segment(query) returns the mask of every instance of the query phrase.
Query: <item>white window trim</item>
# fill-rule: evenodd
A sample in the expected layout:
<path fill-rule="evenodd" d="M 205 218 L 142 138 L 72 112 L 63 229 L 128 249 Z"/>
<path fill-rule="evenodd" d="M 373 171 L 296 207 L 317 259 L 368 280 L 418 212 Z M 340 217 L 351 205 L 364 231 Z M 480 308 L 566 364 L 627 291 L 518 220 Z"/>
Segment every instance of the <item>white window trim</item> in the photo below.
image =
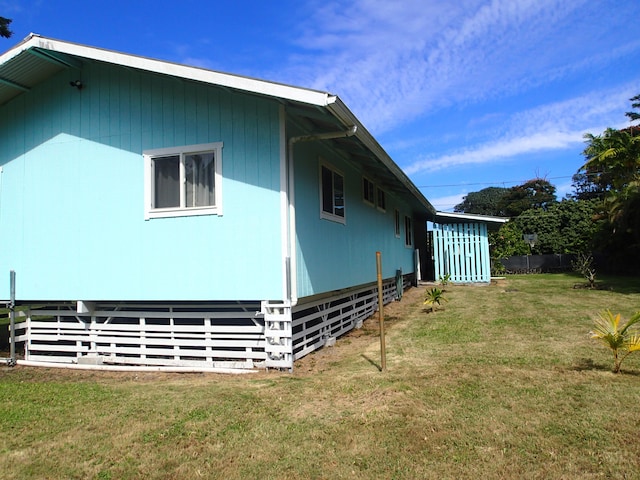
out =
<path fill-rule="evenodd" d="M 362 185 L 363 192 L 362 193 L 363 202 L 367 205 L 371 206 L 375 206 L 376 198 L 376 187 L 374 182 L 369 178 L 365 176 L 362 177 L 363 180 Z M 373 191 L 373 201 L 368 200 L 365 196 L 364 182 L 365 180 L 371 184 Z"/>
<path fill-rule="evenodd" d="M 395 237 L 397 238 L 401 238 L 401 229 L 402 231 L 401 224 L 401 215 L 399 210 L 395 208 L 394 219 L 394 229 Z"/>
<path fill-rule="evenodd" d="M 223 214 L 222 205 L 222 154 L 223 142 L 214 142 L 216 143 L 200 144 L 147 150 L 143 151 L 144 165 L 144 209 L 145 219 L 188 216 L 207 215 L 216 215 L 220 216 Z M 207 152 L 214 151 L 215 165 L 214 183 L 215 191 L 215 205 L 203 207 L 188 207 L 152 208 L 154 185 L 154 178 L 152 174 L 152 161 L 154 157 L 173 155 L 179 155 L 181 159 L 186 155 Z"/>
<path fill-rule="evenodd" d="M 332 165 L 321 159 L 319 163 L 318 173 L 319 175 L 319 200 L 320 218 L 323 219 L 346 225 L 346 188 L 345 177 L 342 171 L 338 170 Z M 343 194 L 345 198 L 344 201 L 344 217 L 323 211 L 322 167 L 323 167 L 329 169 L 332 173 L 336 173 L 342 177 L 343 181 Z"/>

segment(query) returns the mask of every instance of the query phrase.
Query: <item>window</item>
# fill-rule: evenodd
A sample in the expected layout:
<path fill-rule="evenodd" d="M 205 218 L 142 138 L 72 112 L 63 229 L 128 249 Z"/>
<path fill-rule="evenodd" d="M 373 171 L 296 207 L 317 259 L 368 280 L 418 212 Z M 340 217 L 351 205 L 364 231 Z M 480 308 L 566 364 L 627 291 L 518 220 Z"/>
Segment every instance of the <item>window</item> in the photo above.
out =
<path fill-rule="evenodd" d="M 386 199 L 385 192 L 379 188 L 377 190 L 377 208 L 382 211 L 386 211 Z"/>
<path fill-rule="evenodd" d="M 344 178 L 342 174 L 325 164 L 321 164 L 320 169 L 320 197 L 321 208 L 320 217 L 341 223 L 346 223 L 345 214 L 345 205 Z"/>
<path fill-rule="evenodd" d="M 405 216 L 405 246 L 408 247 L 412 247 L 413 244 L 412 239 L 413 235 L 412 234 L 412 227 L 411 218 L 407 216 Z"/>
<path fill-rule="evenodd" d="M 211 214 L 222 215 L 221 194 L 221 184 L 222 142 L 198 145 L 150 150 L 143 152 L 145 160 L 145 218 Z"/>
<path fill-rule="evenodd" d="M 365 202 L 373 206 L 375 203 L 374 190 L 375 192 L 374 183 L 365 177 L 363 177 L 363 198 Z"/>
<path fill-rule="evenodd" d="M 400 212 L 396 208 L 395 213 L 395 236 L 400 239 L 401 233 L 400 234 L 401 227 Z"/>

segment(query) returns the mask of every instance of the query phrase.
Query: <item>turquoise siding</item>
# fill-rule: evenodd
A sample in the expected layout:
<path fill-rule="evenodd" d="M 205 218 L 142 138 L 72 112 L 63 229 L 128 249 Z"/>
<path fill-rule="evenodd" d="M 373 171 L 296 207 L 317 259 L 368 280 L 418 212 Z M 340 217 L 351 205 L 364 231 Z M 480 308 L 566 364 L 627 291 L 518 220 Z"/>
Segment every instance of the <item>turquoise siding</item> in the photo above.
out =
<path fill-rule="evenodd" d="M 376 281 L 376 252 L 381 251 L 384 278 L 394 277 L 397 269 L 402 269 L 404 274 L 414 272 L 414 249 L 405 247 L 404 216 L 412 216 L 407 204 L 387 190 L 386 195 L 386 212 L 381 211 L 363 201 L 362 188 L 363 171 L 360 167 L 335 155 L 326 146 L 328 142 L 312 142 L 297 145 L 295 152 L 295 170 L 296 174 L 295 191 L 297 239 L 297 275 L 298 297 L 303 297 Z M 320 218 L 319 175 L 319 157 L 343 173 L 345 182 L 346 225 Z M 401 230 L 399 239 L 395 235 L 395 208 L 401 212 Z"/>
<path fill-rule="evenodd" d="M 9 269 L 17 271 L 17 297 L 23 300 L 218 300 L 279 299 L 283 296 L 280 226 L 280 159 L 278 103 L 184 81 L 89 62 L 80 71 L 68 70 L 0 108 L 0 231 L 0 298 L 8 298 Z M 144 220 L 143 150 L 223 141 L 223 216 L 201 216 Z M 81 78 L 86 87 L 81 91 L 69 86 L 69 81 Z"/>

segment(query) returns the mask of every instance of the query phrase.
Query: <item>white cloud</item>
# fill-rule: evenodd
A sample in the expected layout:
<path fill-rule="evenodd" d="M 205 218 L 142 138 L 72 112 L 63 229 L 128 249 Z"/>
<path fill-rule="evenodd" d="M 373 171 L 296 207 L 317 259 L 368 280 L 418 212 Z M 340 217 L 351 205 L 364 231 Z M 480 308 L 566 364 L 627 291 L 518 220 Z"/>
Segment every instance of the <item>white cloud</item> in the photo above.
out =
<path fill-rule="evenodd" d="M 349 2 L 335 1 L 315 5 L 307 21 L 302 23 L 297 43 L 304 51 L 293 58 L 288 81 L 339 94 L 370 129 L 378 134 L 390 130 L 423 114 L 454 103 L 475 102 L 544 84 L 576 69 L 586 69 L 594 61 L 603 61 L 601 52 L 592 50 L 583 40 L 592 37 L 592 33 L 577 23 L 587 15 L 582 10 L 590 4 L 585 0 L 567 2 L 563 0 L 506 0 L 450 2 L 354 0 Z"/>
<path fill-rule="evenodd" d="M 622 119 L 622 113 L 628 105 L 628 101 L 637 87 L 633 85 L 625 85 L 611 92 L 593 92 L 587 95 L 545 105 L 515 114 L 505 120 L 506 132 L 500 138 L 479 144 L 436 157 L 425 157 L 403 168 L 410 175 L 425 171 L 431 172 L 464 165 L 480 164 L 500 162 L 521 155 L 550 150 L 563 150 L 571 148 L 580 148 L 584 142 L 584 134 L 588 132 L 598 134 L 608 126 L 619 128 L 625 124 L 616 119 Z"/>
<path fill-rule="evenodd" d="M 410 175 L 427 170 L 431 172 L 462 165 L 479 164 L 498 161 L 518 155 L 546 150 L 567 148 L 578 143 L 582 142 L 581 132 L 549 132 L 540 133 L 530 136 L 507 139 L 481 145 L 474 149 L 470 149 L 439 157 L 416 162 L 404 169 L 406 173 Z"/>
<path fill-rule="evenodd" d="M 573 192 L 573 184 L 570 182 L 564 182 L 564 183 L 557 185 L 556 186 L 556 197 L 561 200 L 562 199 L 568 194 Z"/>
<path fill-rule="evenodd" d="M 440 197 L 430 198 L 430 202 L 436 210 L 441 211 L 453 211 L 454 207 L 462 202 L 464 197 L 467 193 L 460 193 L 458 194 Z"/>

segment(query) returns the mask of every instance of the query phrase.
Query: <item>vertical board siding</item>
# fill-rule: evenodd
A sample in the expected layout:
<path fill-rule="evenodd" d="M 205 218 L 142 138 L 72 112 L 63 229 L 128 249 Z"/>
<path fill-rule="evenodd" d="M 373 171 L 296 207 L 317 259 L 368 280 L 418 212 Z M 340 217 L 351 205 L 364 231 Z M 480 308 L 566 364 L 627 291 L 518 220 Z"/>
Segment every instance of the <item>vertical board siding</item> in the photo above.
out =
<path fill-rule="evenodd" d="M 65 71 L 0 107 L 0 164 L 3 168 L 0 187 L 0 229 L 11 234 L 0 236 L 0 274 L 14 268 L 17 272 L 20 298 L 35 300 L 239 300 L 282 297 L 282 283 L 280 223 L 280 183 L 279 106 L 276 101 L 233 93 L 212 87 L 98 63 L 86 63 L 80 71 Z M 223 142 L 223 216 L 178 217 L 144 220 L 143 150 L 212 142 Z M 69 81 L 81 76 L 85 87 L 80 91 L 69 87 Z M 0 281 L 0 298 L 8 298 L 8 286 Z"/>
<path fill-rule="evenodd" d="M 433 224 L 435 273 L 436 279 L 449 274 L 451 282 L 458 283 L 490 282 L 490 264 L 487 225 L 483 223 L 470 223 L 466 224 Z"/>
<path fill-rule="evenodd" d="M 381 185 L 386 192 L 386 212 L 381 211 L 363 201 L 362 186 L 362 176 L 371 172 L 365 172 L 362 167 L 335 155 L 329 150 L 327 142 L 318 141 L 297 144 L 294 153 L 296 177 L 295 181 L 297 272 L 298 297 L 303 297 L 369 283 L 376 281 L 376 251 L 382 252 L 383 278 L 394 278 L 397 270 L 402 270 L 403 274 L 414 273 L 414 247 L 406 248 L 404 222 L 402 222 L 400 238 L 395 236 L 395 208 L 401 212 L 401 218 L 412 215 L 410 208 L 403 200 Z M 319 166 L 320 158 L 343 174 L 345 189 L 346 223 L 343 224 L 320 218 L 319 177 Z M 370 178 L 376 183 L 376 178 Z"/>

